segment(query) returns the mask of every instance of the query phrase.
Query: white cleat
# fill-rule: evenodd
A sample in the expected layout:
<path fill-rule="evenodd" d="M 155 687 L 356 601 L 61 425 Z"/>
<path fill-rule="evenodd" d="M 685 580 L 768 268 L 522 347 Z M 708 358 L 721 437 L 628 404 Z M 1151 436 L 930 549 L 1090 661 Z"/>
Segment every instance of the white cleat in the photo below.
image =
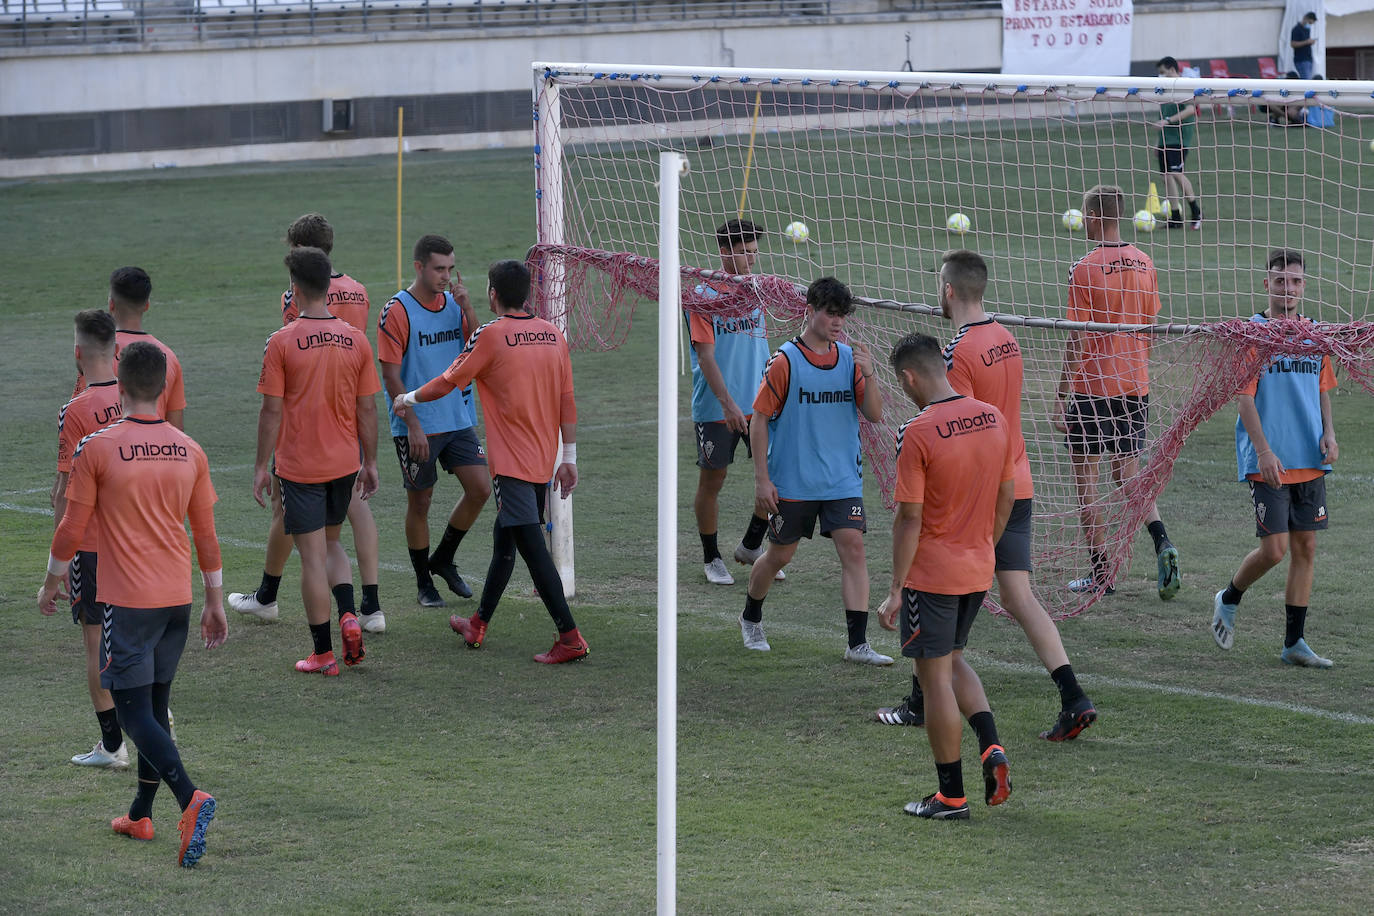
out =
<path fill-rule="evenodd" d="M 844 661 L 881 667 L 893 665 L 893 658 L 877 652 L 866 642 L 858 646 L 847 648 L 844 654 Z"/>
<path fill-rule="evenodd" d="M 128 744 L 126 740 L 114 753 L 106 751 L 102 742 L 98 742 L 90 752 L 71 757 L 71 763 L 80 766 L 112 769 L 117 770 L 127 769 L 129 765 Z"/>
<path fill-rule="evenodd" d="M 259 602 L 256 591 L 246 593 L 229 593 L 227 600 L 231 608 L 241 613 L 251 615 L 265 621 L 272 621 L 278 618 L 278 606 L 275 601 L 265 605 Z"/>
<path fill-rule="evenodd" d="M 370 633 L 379 634 L 385 633 L 386 627 L 386 619 L 383 611 L 379 610 L 370 614 L 361 614 L 357 616 L 363 630 Z"/>
<path fill-rule="evenodd" d="M 736 562 L 745 565 L 753 565 L 764 553 L 766 549 L 762 544 L 757 548 L 753 549 L 748 548 L 741 542 L 736 547 L 733 555 Z M 784 581 L 786 577 L 784 570 L 780 568 L 774 577 L 774 581 Z"/>
<path fill-rule="evenodd" d="M 771 648 L 765 637 L 761 623 L 747 621 L 741 616 L 739 620 L 744 645 L 746 649 L 763 652 L 769 652 Z"/>
<path fill-rule="evenodd" d="M 725 564 L 722 558 L 718 557 L 703 566 L 708 582 L 719 585 L 733 585 L 735 581 Z"/>

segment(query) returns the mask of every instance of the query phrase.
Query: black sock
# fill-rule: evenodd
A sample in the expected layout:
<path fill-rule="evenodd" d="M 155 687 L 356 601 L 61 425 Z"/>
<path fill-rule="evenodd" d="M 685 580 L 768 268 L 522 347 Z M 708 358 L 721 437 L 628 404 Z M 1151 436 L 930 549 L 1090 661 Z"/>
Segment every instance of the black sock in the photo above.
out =
<path fill-rule="evenodd" d="M 339 619 L 342 620 L 345 614 L 355 613 L 355 600 L 352 582 L 332 586 L 332 592 L 337 606 Z"/>
<path fill-rule="evenodd" d="M 380 610 L 379 597 L 379 588 L 378 584 L 362 585 L 363 596 L 361 606 L 361 610 L 363 614 L 369 614 L 374 613 Z"/>
<path fill-rule="evenodd" d="M 417 587 L 422 588 L 427 585 L 433 588 L 433 580 L 428 567 L 429 559 L 428 546 L 420 548 L 407 548 L 416 575 Z"/>
<path fill-rule="evenodd" d="M 517 550 L 511 528 L 500 525 L 499 519 L 493 529 L 493 550 L 479 603 L 478 612 L 480 619 L 486 622 L 490 621 L 513 572 Z"/>
<path fill-rule="evenodd" d="M 1070 665 L 1066 663 L 1049 673 L 1059 691 L 1061 699 L 1061 705 L 1063 709 L 1069 709 L 1086 695 L 1079 685 Z"/>
<path fill-rule="evenodd" d="M 1172 546 L 1167 536 L 1164 524 L 1160 521 L 1154 521 L 1147 524 L 1147 529 L 1153 540 L 1154 544 L 1154 548 L 1157 555 L 1166 547 Z"/>
<path fill-rule="evenodd" d="M 1284 647 L 1288 648 L 1294 645 L 1300 640 L 1304 638 L 1305 621 L 1308 608 L 1304 606 L 1286 605 L 1286 630 Z"/>
<path fill-rule="evenodd" d="M 116 711 L 112 708 L 104 711 L 97 711 L 96 715 L 102 736 L 101 741 L 102 745 L 107 752 L 114 753 L 120 748 L 123 742 L 122 732 L 119 726 Z"/>
<path fill-rule="evenodd" d="M 754 598 L 746 593 L 746 601 L 742 616 L 743 620 L 753 623 L 761 623 L 762 615 L 763 598 Z"/>
<path fill-rule="evenodd" d="M 314 654 L 318 655 L 332 652 L 332 641 L 330 627 L 330 623 L 327 621 L 320 624 L 310 624 L 309 628 L 313 642 Z"/>
<path fill-rule="evenodd" d="M 980 754 L 985 753 L 990 746 L 1000 745 L 993 715 L 990 711 L 983 711 L 973 714 L 968 720 L 970 725 L 976 733 L 978 739 Z"/>
<path fill-rule="evenodd" d="M 443 566 L 453 563 L 456 551 L 467 531 L 457 529 L 450 524 L 446 528 L 439 545 L 430 556 L 430 563 L 435 566 Z"/>
<path fill-rule="evenodd" d="M 701 540 L 704 558 L 703 562 L 708 564 L 714 560 L 721 557 L 719 550 L 717 541 L 718 537 L 717 533 L 705 534 L 699 534 Z"/>
<path fill-rule="evenodd" d="M 1242 599 L 1245 590 L 1240 589 L 1235 585 L 1234 580 L 1231 580 L 1222 595 L 1221 600 L 1223 604 L 1238 605 Z"/>
<path fill-rule="evenodd" d="M 1090 557 L 1092 568 L 1092 574 L 1095 581 L 1100 582 L 1106 582 L 1108 565 L 1107 555 L 1095 550 L 1090 552 Z"/>
<path fill-rule="evenodd" d="M 962 761 L 958 759 L 949 763 L 935 763 L 939 787 L 939 795 L 952 802 L 965 798 L 962 773 Z"/>
<path fill-rule="evenodd" d="M 763 537 L 767 530 L 768 523 L 766 518 L 755 515 L 750 518 L 747 529 L 742 538 L 742 545 L 750 551 L 758 549 L 762 544 Z"/>
<path fill-rule="evenodd" d="M 264 571 L 261 583 L 256 593 L 258 602 L 264 605 L 270 605 L 276 601 L 279 587 L 282 576 L 271 576 Z"/>
<path fill-rule="evenodd" d="M 924 699 L 917 675 L 913 674 L 912 679 L 912 689 L 908 706 L 914 711 L 920 710 L 923 714 Z"/>
<path fill-rule="evenodd" d="M 1199 202 L 1195 199 L 1193 199 L 1188 201 L 1193 220 L 1200 220 L 1202 215 Z"/>
<path fill-rule="evenodd" d="M 153 770 L 140 752 L 138 767 L 139 772 L 136 797 L 130 807 L 128 817 L 135 821 L 150 817 L 154 800 L 160 783 L 160 778 L 154 769 L 150 774 L 145 775 L 145 768 Z"/>
<path fill-rule="evenodd" d="M 543 526 L 536 523 L 511 527 L 516 546 L 527 567 L 541 599 L 561 635 L 577 628 L 568 606 L 561 579 L 544 538 Z"/>
<path fill-rule="evenodd" d="M 869 613 L 864 611 L 845 610 L 848 641 L 849 648 L 855 648 L 867 642 L 866 629 Z"/>
<path fill-rule="evenodd" d="M 195 791 L 195 787 L 184 770 L 176 747 L 165 729 L 154 717 L 152 695 L 155 684 L 136 688 L 111 690 L 122 726 L 139 751 L 141 779 L 144 773 L 153 773 L 167 783 L 177 797 L 178 804 L 183 809 L 188 805 Z M 165 705 L 161 712 L 165 718 Z"/>

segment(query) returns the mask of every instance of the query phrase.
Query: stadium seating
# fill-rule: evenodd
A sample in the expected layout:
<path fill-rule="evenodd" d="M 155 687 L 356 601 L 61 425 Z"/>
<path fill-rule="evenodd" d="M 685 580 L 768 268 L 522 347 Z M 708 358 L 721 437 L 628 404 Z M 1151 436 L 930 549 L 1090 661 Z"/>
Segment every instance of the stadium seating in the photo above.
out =
<path fill-rule="evenodd" d="M 1260 78 L 1267 79 L 1277 79 L 1280 75 L 1278 71 L 1275 59 L 1268 57 L 1258 57 L 1257 61 Z"/>

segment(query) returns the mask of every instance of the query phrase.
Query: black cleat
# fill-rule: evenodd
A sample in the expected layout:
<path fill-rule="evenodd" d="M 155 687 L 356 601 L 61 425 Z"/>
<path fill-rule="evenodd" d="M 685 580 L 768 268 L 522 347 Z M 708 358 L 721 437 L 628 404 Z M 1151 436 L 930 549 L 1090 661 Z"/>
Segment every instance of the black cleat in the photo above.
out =
<path fill-rule="evenodd" d="M 451 562 L 444 564 L 436 564 L 432 559 L 429 564 L 429 569 L 432 574 L 440 576 L 446 583 L 449 589 L 460 598 L 468 599 L 472 597 L 473 593 L 471 589 L 459 574 L 455 564 Z"/>
<path fill-rule="evenodd" d="M 920 727 L 924 725 L 924 715 L 923 708 L 912 708 L 910 695 L 894 707 L 880 707 L 876 712 L 875 717 L 878 722 L 891 725 Z"/>
<path fill-rule="evenodd" d="M 982 767 L 985 786 L 985 801 L 988 806 L 999 805 L 1006 801 L 1012 790 L 1008 761 L 1003 748 L 997 745 L 990 746 L 982 759 Z"/>
<path fill-rule="evenodd" d="M 1041 738 L 1055 742 L 1073 740 L 1084 730 L 1094 723 L 1097 717 L 1097 713 L 1088 697 L 1083 697 L 1073 708 L 1061 710 L 1052 728 L 1039 734 Z"/>
<path fill-rule="evenodd" d="M 907 814 L 922 818 L 933 819 L 966 820 L 970 818 L 969 807 L 966 801 L 961 805 L 955 806 L 947 804 L 937 793 L 926 797 L 918 802 L 912 802 L 905 805 L 903 810 Z"/>
<path fill-rule="evenodd" d="M 432 582 L 428 582 L 419 586 L 417 600 L 420 605 L 427 607 L 445 607 L 446 603 L 440 595 Z"/>

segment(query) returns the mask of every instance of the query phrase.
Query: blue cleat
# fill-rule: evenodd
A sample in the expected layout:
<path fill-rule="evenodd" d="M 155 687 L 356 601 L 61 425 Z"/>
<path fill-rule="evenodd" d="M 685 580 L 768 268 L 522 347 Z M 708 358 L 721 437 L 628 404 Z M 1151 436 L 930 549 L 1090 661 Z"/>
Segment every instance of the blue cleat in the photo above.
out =
<path fill-rule="evenodd" d="M 1231 649 L 1234 641 L 1236 605 L 1223 603 L 1222 597 L 1226 593 L 1224 589 L 1216 593 L 1214 600 L 1214 611 L 1211 627 L 1214 639 L 1219 647 L 1225 650 Z"/>
<path fill-rule="evenodd" d="M 1158 593 L 1161 600 L 1171 600 L 1178 592 L 1181 586 L 1181 577 L 1178 566 L 1178 551 L 1174 546 L 1170 545 L 1163 548 L 1157 555 L 1157 575 Z"/>
<path fill-rule="evenodd" d="M 1325 669 L 1333 667 L 1333 662 L 1329 659 L 1318 656 L 1301 637 L 1294 645 L 1283 649 L 1280 658 L 1286 664 L 1304 667 Z"/>

